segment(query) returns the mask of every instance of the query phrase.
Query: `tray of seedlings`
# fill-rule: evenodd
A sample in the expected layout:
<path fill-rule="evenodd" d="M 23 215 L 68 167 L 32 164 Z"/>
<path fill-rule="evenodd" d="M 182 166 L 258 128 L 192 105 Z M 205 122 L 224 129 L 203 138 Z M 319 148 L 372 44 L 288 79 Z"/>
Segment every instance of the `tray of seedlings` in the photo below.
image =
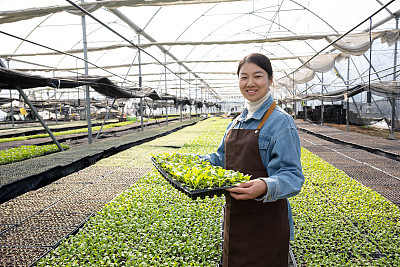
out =
<path fill-rule="evenodd" d="M 200 159 L 197 155 L 193 155 L 174 153 L 161 153 L 163 154 L 152 155 L 151 160 L 154 166 L 165 179 L 174 187 L 187 195 L 192 199 L 201 198 L 203 199 L 207 196 L 211 197 L 216 196 L 222 196 L 226 189 L 235 187 L 235 184 L 247 181 L 250 179 L 250 175 L 246 175 L 242 173 L 231 170 L 226 170 L 219 166 L 213 166 L 207 161 Z"/>

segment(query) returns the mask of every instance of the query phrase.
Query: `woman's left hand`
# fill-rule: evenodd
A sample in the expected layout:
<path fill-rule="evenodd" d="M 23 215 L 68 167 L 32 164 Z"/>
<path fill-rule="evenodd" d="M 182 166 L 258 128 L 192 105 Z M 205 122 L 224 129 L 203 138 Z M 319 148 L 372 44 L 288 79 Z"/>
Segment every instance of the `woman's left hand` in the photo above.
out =
<path fill-rule="evenodd" d="M 237 200 L 244 200 L 253 199 L 259 196 L 267 193 L 268 189 L 267 185 L 263 180 L 259 179 L 255 179 L 247 182 L 238 184 L 236 186 L 238 187 L 231 188 L 225 190 L 229 191 L 231 196 Z"/>

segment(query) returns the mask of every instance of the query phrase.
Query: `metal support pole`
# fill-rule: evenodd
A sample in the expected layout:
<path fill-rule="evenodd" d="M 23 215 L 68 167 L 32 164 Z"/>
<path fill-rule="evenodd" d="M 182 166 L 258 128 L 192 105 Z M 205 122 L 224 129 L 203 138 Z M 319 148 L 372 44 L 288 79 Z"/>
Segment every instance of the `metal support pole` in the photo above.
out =
<path fill-rule="evenodd" d="M 296 112 L 297 113 L 296 109 L 295 94 L 295 81 L 294 72 L 293 74 L 293 95 L 292 93 L 293 101 L 293 107 L 294 119 L 298 119 L 297 118 Z"/>
<path fill-rule="evenodd" d="M 189 76 L 188 89 L 189 101 L 191 102 L 191 98 L 190 85 L 190 73 L 189 71 Z M 191 104 L 190 102 L 189 109 L 189 120 L 191 120 L 191 116 L 192 102 Z"/>
<path fill-rule="evenodd" d="M 92 134 L 91 119 L 90 102 L 90 98 L 89 85 L 85 85 L 86 93 L 86 117 L 88 128 L 88 143 L 91 144 L 92 142 Z M 87 47 L 86 30 L 86 26 L 85 15 L 82 15 L 82 25 L 83 37 L 84 55 L 85 63 L 84 61 L 85 71 L 85 75 L 88 75 L 88 67 L 87 58 L 88 60 L 87 51 Z M 81 0 L 81 3 L 84 3 L 84 0 Z"/>
<path fill-rule="evenodd" d="M 209 106 L 207 108 L 207 116 L 208 118 L 208 114 L 212 114 L 212 106 L 210 109 L 210 94 L 208 90 L 207 91 L 208 95 L 207 93 L 207 102 Z M 210 110 L 211 108 L 211 112 Z"/>
<path fill-rule="evenodd" d="M 100 135 L 105 123 L 108 118 L 110 112 L 115 103 L 117 98 L 114 98 L 114 99 L 110 107 L 108 108 L 107 106 L 106 110 L 106 114 L 101 126 L 94 140 L 94 142 L 96 142 Z"/>
<path fill-rule="evenodd" d="M 371 101 L 372 97 L 371 92 L 371 77 L 372 59 L 372 39 L 371 35 L 372 29 L 372 18 L 370 18 L 370 23 L 369 38 L 370 42 L 369 55 L 369 64 L 368 81 L 368 85 L 367 98 L 367 102 L 366 113 L 368 114 L 370 113 L 371 105 Z"/>
<path fill-rule="evenodd" d="M 13 107 L 12 92 L 10 88 L 10 97 L 11 103 L 10 101 L 11 107 L 11 115 L 12 127 L 14 127 L 14 120 Z M 7 59 L 6 62 L 7 60 L 7 67 L 9 70 L 9 61 L 11 60 Z M 0 64 L 3 65 L 5 64 Z"/>
<path fill-rule="evenodd" d="M 182 92 L 181 94 L 182 90 L 182 78 L 180 75 L 180 97 L 182 100 Z M 182 112 L 183 102 L 181 102 L 180 107 L 180 120 L 182 123 Z M 181 67 L 179 64 L 179 71 L 181 74 Z"/>
<path fill-rule="evenodd" d="M 323 74 L 322 72 L 322 78 L 321 93 L 321 127 L 323 124 L 324 118 L 323 113 L 324 115 L 324 108 L 323 93 L 323 83 L 324 79 Z"/>
<path fill-rule="evenodd" d="M 55 103 L 54 106 L 54 110 L 55 114 L 56 124 L 58 124 L 57 108 L 57 103 Z M 54 98 L 57 99 L 56 92 L 56 88 L 54 88 Z M 61 107 L 61 102 L 60 104 L 60 109 Z M 61 116 L 61 111 L 60 114 Z"/>
<path fill-rule="evenodd" d="M 51 131 L 46 124 L 42 118 L 38 113 L 36 109 L 30 101 L 26 95 L 23 91 L 19 86 L 16 86 L 16 88 L 21 96 L 31 109 L 31 110 L 38 119 L 47 132 L 50 136 L 54 142 L 61 151 L 64 151 L 63 147 L 60 144 Z M 0 60 L 0 65 L 1 67 L 5 67 L 4 63 Z"/>
<path fill-rule="evenodd" d="M 203 114 L 204 112 L 204 103 L 203 96 L 202 91 L 203 93 L 203 89 L 204 88 L 200 87 L 200 100 L 202 104 L 200 112 L 200 114 Z"/>
<path fill-rule="evenodd" d="M 305 108 L 304 110 L 305 114 L 304 121 L 307 121 L 308 114 L 307 105 L 307 100 L 305 100 Z M 306 96 L 307 98 L 308 84 L 309 83 L 306 83 L 306 89 L 305 94 L 306 92 Z"/>
<path fill-rule="evenodd" d="M 395 122 L 396 106 L 395 100 L 394 96 L 391 100 L 392 107 L 391 120 L 390 134 L 389 138 L 392 139 L 396 139 L 396 137 L 394 131 L 395 126 Z M 397 55 L 397 49 L 398 45 L 396 41 L 395 45 L 394 56 L 394 65 L 393 76 L 393 80 L 396 81 L 396 73 Z M 396 17 L 396 29 L 398 29 L 399 17 Z"/>
<path fill-rule="evenodd" d="M 18 86 L 16 87 L 19 93 L 30 108 L 34 114 L 39 120 L 42 125 L 50 136 L 54 142 L 61 151 L 64 151 L 63 147 L 62 147 L 53 134 L 46 124 L 42 118 L 38 113 L 36 109 L 30 101 L 26 95 L 21 88 L 21 87 Z"/>
<path fill-rule="evenodd" d="M 167 69 L 166 67 L 167 63 L 166 58 L 166 54 L 164 54 L 165 62 L 165 93 L 167 98 Z M 168 100 L 165 100 L 166 110 L 166 126 L 168 126 Z"/>
<path fill-rule="evenodd" d="M 139 48 L 138 53 L 138 58 L 139 76 L 139 91 L 142 91 L 142 81 L 141 64 L 141 51 Z M 141 97 L 140 100 L 140 107 L 141 125 L 141 131 L 144 131 L 143 120 L 143 97 Z M 138 35 L 138 46 L 140 43 L 140 35 Z"/>
<path fill-rule="evenodd" d="M 345 130 L 348 131 L 350 130 L 349 121 L 349 116 L 350 112 L 349 110 L 350 108 L 349 103 L 349 99 L 346 92 L 346 126 Z M 349 88 L 350 80 L 350 55 L 348 58 L 347 79 L 346 85 L 348 91 Z"/>
<path fill-rule="evenodd" d="M 197 79 L 196 77 L 195 84 L 195 100 L 198 101 L 197 98 Z M 196 103 L 195 109 L 196 117 L 198 114 L 198 107 L 196 106 L 198 106 Z"/>
<path fill-rule="evenodd" d="M 14 116 L 13 111 L 13 105 L 12 101 L 13 103 L 11 90 L 10 88 L 10 97 L 11 103 L 10 101 L 11 107 L 11 113 L 12 127 L 14 127 L 14 117 L 13 114 Z"/>
<path fill-rule="evenodd" d="M 54 108 L 55 114 L 56 124 L 58 124 L 58 120 L 57 111 L 57 104 L 55 104 Z"/>

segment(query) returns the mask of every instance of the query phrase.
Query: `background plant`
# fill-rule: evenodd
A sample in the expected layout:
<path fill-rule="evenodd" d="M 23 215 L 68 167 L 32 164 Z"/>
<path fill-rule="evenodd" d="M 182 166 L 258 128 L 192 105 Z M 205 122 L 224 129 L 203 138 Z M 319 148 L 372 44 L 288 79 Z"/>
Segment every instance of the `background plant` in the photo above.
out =
<path fill-rule="evenodd" d="M 51 145 L 46 145 L 38 146 L 34 145 L 17 147 L 4 150 L 0 150 L 0 165 L 7 164 L 28 159 L 31 158 L 45 155 L 51 153 L 58 152 L 60 151 L 57 145 L 53 144 Z M 61 144 L 64 149 L 68 149 L 70 147 L 67 145 Z"/>
<path fill-rule="evenodd" d="M 39 138 L 49 137 L 49 134 L 35 134 L 37 135 L 17 136 L 19 137 L 2 138 L 0 139 L 0 143 L 16 141 L 20 141 L 25 140 Z M 54 132 L 53 133 L 54 136 L 58 136 L 71 134 L 84 133 L 88 131 L 88 128 L 82 128 L 78 129 L 64 131 Z M 134 121 L 127 121 L 125 122 L 121 122 L 109 124 L 103 126 L 103 129 L 108 129 L 129 125 L 135 123 Z M 94 132 L 100 130 L 101 126 L 96 126 L 91 128 Z"/>

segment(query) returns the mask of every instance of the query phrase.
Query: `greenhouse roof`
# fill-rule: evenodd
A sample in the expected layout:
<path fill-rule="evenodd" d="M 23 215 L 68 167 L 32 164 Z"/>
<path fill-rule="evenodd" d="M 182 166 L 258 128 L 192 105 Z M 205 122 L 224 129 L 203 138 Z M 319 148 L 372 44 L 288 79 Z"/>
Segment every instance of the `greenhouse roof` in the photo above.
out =
<path fill-rule="evenodd" d="M 236 70 L 239 59 L 252 52 L 264 53 L 270 58 L 274 69 L 274 81 L 273 92 L 276 99 L 298 98 L 307 91 L 312 94 L 320 92 L 322 87 L 327 93 L 369 83 L 382 83 L 396 80 L 398 69 L 397 43 L 399 38 L 398 17 L 400 10 L 400 1 L 358 0 L 319 1 L 305 0 L 248 1 L 198 0 L 152 0 L 65 1 L 59 0 L 50 1 L 0 0 L 0 34 L 1 38 L 0 59 L 10 69 L 51 79 L 58 77 L 76 77 L 75 82 L 86 75 L 104 78 L 120 90 L 118 97 L 130 97 L 132 88 L 145 88 L 159 95 L 163 94 L 214 101 L 242 100 L 237 84 Z M 47 98 L 49 90 L 56 90 L 55 98 L 72 98 L 76 91 L 46 84 L 45 88 L 31 90 L 36 99 Z M 96 90 L 92 93 L 99 99 L 117 96 Z M 9 90 L 1 90 L 0 97 L 10 97 Z"/>

